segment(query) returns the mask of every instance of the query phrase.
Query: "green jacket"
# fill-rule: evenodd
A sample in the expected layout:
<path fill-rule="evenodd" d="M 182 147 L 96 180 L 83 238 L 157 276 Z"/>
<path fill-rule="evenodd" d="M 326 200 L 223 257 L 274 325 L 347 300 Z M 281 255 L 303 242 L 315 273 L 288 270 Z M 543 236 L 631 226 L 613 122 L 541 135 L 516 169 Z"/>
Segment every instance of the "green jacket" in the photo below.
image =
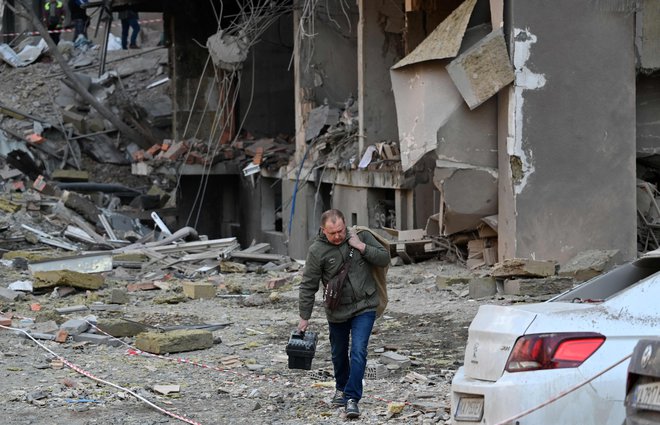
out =
<path fill-rule="evenodd" d="M 354 248 L 352 263 L 348 276 L 344 286 L 340 306 L 332 311 L 325 309 L 328 321 L 334 323 L 343 322 L 361 313 L 369 311 L 375 311 L 379 303 L 376 284 L 371 272 L 372 265 L 382 267 L 388 266 L 390 262 L 390 255 L 376 239 L 368 232 L 361 232 L 357 235 L 366 245 L 364 255 Z M 346 240 L 339 245 L 334 245 L 329 242 L 323 233 L 319 233 L 309 249 L 299 291 L 299 309 L 300 317 L 307 320 L 311 317 L 316 293 L 321 281 L 326 282 L 336 275 L 343 262 L 347 258 L 351 247 L 348 243 L 348 231 Z"/>

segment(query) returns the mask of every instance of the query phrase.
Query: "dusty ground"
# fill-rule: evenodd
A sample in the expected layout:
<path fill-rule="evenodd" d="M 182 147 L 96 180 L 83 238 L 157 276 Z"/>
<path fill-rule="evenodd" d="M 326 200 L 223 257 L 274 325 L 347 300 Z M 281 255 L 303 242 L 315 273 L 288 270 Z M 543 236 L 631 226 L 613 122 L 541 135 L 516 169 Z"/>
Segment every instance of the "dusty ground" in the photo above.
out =
<path fill-rule="evenodd" d="M 129 355 L 129 346 L 135 340 L 124 337 L 125 346 L 117 347 L 88 345 L 76 348 L 74 342 L 60 343 L 40 341 L 43 346 L 8 331 L 0 331 L 0 410 L 10 417 L 13 424 L 137 424 L 182 423 L 150 407 L 125 391 L 96 382 L 69 368 L 54 369 L 51 364 L 52 355 L 46 348 L 95 376 L 132 391 L 161 407 L 201 424 L 306 423 L 344 423 L 340 409 L 331 409 L 328 404 L 333 391 L 326 325 L 320 308 L 316 309 L 310 326 L 321 335 L 311 372 L 288 369 L 285 347 L 289 334 L 297 323 L 297 272 L 276 274 L 292 277 L 294 283 L 273 295 L 263 284 L 274 275 L 250 273 L 225 275 L 224 285 L 252 295 L 248 297 L 219 297 L 212 300 L 192 300 L 172 305 L 153 302 L 176 293 L 178 286 L 176 279 L 171 280 L 173 292 L 155 291 L 130 293 L 130 302 L 119 313 L 98 312 L 97 317 L 124 317 L 154 325 L 213 323 L 232 323 L 213 333 L 221 342 L 209 349 L 157 358 Z M 380 423 L 388 421 L 387 408 L 389 401 L 407 402 L 404 411 L 388 420 L 395 423 L 443 423 L 449 418 L 449 384 L 454 372 L 461 363 L 468 326 L 480 303 L 510 303 L 506 299 L 469 300 L 460 285 L 449 290 L 436 290 L 435 275 L 453 266 L 431 260 L 418 264 L 391 268 L 389 275 L 390 306 L 383 317 L 378 320 L 370 345 L 369 359 L 377 360 L 383 348 L 408 356 L 413 362 L 409 369 L 389 372 L 383 379 L 366 381 L 360 423 Z M 29 304 L 39 301 L 46 312 L 59 307 L 105 300 L 112 288 L 123 287 L 131 280 L 113 278 L 111 272 L 104 288 L 88 295 L 82 294 L 55 300 L 44 294 L 4 306 L 3 310 L 14 310 L 18 316 L 44 318 L 49 314 L 29 312 Z M 179 384 L 180 393 L 163 396 L 151 390 L 157 384 Z M 220 360 L 231 355 L 239 356 L 242 365 L 226 369 Z M 6 267 L 3 272 L 3 286 L 22 275 Z M 185 358 L 209 366 L 205 368 L 177 362 L 176 358 Z M 74 313 L 58 318 L 57 322 L 91 313 Z"/>

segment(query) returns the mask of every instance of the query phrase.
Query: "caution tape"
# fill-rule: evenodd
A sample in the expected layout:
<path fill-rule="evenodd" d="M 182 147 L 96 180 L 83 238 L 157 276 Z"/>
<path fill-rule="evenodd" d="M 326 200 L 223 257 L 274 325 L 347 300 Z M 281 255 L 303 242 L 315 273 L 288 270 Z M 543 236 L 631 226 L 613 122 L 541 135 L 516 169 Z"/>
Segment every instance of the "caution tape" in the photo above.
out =
<path fill-rule="evenodd" d="M 164 409 L 129 389 L 125 388 L 96 376 L 77 365 L 69 361 L 60 355 L 51 350 L 37 340 L 28 332 L 22 329 L 0 325 L 0 328 L 21 333 L 25 335 L 43 349 L 51 354 L 61 361 L 65 365 L 75 371 L 93 380 L 115 388 L 130 394 L 150 406 L 164 414 L 192 425 L 202 425 L 202 424 L 186 417 Z"/>
<path fill-rule="evenodd" d="M 5 36 L 12 37 L 20 35 L 40 35 L 40 32 L 36 31 L 30 32 L 24 32 L 4 33 L 0 33 L 0 36 Z M 50 34 L 67 33 L 74 32 L 74 28 L 66 28 L 68 29 L 54 30 L 50 30 L 46 31 Z M 164 21 L 160 19 L 155 19 L 141 20 L 137 21 L 141 24 L 156 23 Z M 110 27 L 120 27 L 120 24 L 113 23 Z"/>

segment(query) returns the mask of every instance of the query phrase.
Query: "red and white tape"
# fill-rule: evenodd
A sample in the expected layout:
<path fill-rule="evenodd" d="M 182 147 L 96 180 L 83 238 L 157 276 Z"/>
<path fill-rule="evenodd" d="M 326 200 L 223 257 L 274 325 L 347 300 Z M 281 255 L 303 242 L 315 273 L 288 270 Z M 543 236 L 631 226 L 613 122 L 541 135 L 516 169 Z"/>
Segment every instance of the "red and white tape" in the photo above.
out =
<path fill-rule="evenodd" d="M 37 35 L 41 34 L 37 31 L 33 31 L 31 32 L 23 32 L 17 33 L 19 32 L 9 33 L 0 33 L 0 36 L 5 36 L 12 37 L 20 35 Z M 67 29 L 57 30 L 49 30 L 48 32 L 52 34 L 59 33 L 67 33 L 75 31 L 72 27 Z M 140 20 L 139 23 L 144 24 L 162 22 L 162 19 L 150 19 L 146 20 Z M 113 23 L 110 27 L 119 27 L 120 24 Z"/>
<path fill-rule="evenodd" d="M 0 328 L 25 334 L 30 339 L 43 349 L 59 359 L 64 364 L 73 370 L 93 380 L 115 388 L 130 394 L 150 406 L 164 414 L 192 425 L 202 425 L 202 424 L 186 417 L 164 409 L 129 389 L 123 387 L 98 377 L 67 360 L 65 358 L 51 350 L 37 340 L 28 332 L 22 329 L 0 325 Z"/>

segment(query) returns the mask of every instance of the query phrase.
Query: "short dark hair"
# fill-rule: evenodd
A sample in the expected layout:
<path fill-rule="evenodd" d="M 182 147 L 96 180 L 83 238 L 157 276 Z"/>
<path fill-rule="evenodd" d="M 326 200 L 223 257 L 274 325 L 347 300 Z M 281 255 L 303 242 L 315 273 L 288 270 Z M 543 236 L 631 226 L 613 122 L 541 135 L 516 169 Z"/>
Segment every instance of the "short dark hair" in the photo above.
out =
<path fill-rule="evenodd" d="M 340 218 L 345 225 L 345 219 L 343 214 L 340 210 L 336 209 L 332 209 L 325 211 L 321 216 L 320 223 L 323 228 L 328 220 L 335 221 Z"/>

